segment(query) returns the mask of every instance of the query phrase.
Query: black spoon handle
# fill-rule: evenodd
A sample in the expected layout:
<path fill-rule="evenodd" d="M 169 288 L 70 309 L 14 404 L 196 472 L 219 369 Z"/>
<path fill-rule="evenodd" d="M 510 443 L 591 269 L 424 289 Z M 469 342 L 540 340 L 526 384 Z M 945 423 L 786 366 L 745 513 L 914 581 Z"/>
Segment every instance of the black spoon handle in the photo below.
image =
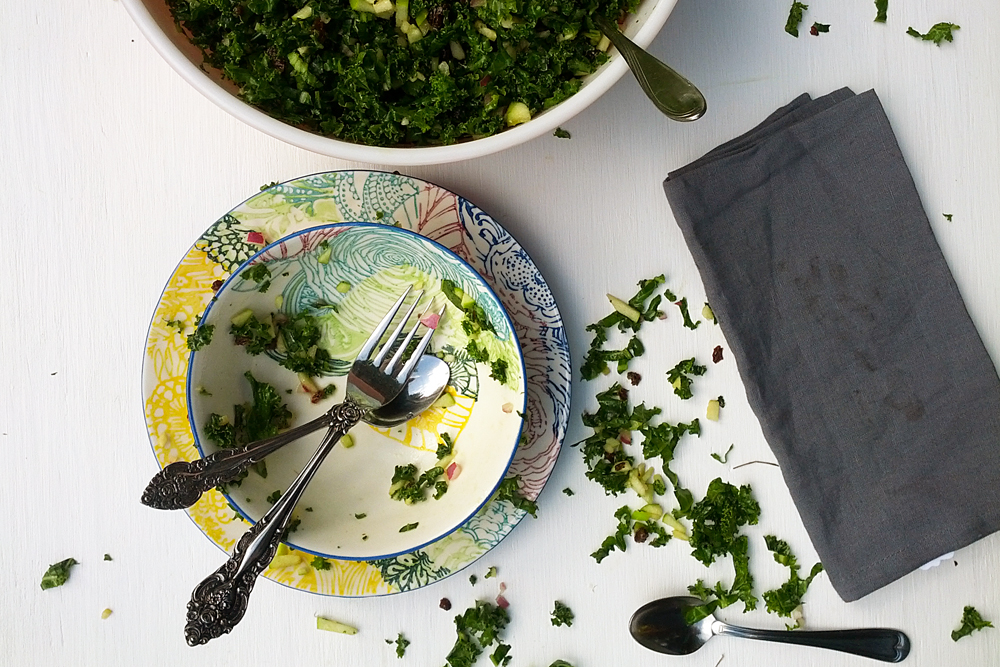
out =
<path fill-rule="evenodd" d="M 910 639 L 901 631 L 881 628 L 826 631 L 779 631 L 744 628 L 716 622 L 713 628 L 716 634 L 752 639 L 825 648 L 844 652 L 887 662 L 900 662 L 906 658 L 910 649 Z"/>

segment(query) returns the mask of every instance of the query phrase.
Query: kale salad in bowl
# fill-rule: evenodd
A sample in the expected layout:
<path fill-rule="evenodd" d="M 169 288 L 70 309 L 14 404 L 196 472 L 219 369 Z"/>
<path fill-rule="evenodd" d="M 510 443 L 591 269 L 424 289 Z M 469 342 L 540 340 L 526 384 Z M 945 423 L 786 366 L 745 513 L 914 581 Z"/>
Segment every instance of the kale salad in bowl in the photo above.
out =
<path fill-rule="evenodd" d="M 238 118 L 282 140 L 329 156 L 386 164 L 427 164 L 456 161 L 491 153 L 554 130 L 609 88 L 627 68 L 619 57 L 609 55 L 609 42 L 595 26 L 594 17 L 603 16 L 619 21 L 624 32 L 641 45 L 648 44 L 665 21 L 676 0 L 395 0 L 125 0 L 126 7 L 162 56 L 197 89 Z"/>

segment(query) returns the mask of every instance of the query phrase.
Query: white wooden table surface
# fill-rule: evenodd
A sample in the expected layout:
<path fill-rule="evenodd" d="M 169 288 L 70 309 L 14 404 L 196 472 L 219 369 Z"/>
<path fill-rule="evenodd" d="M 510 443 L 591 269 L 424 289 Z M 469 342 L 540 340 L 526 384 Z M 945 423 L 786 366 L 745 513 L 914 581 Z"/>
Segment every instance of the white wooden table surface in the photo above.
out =
<path fill-rule="evenodd" d="M 140 397 L 141 356 L 151 311 L 177 261 L 207 225 L 265 184 L 319 171 L 360 167 L 284 145 L 228 117 L 182 81 L 151 48 L 116 0 L 0 2 L 0 181 L 5 185 L 0 222 L 5 259 L 0 266 L 0 512 L 0 662 L 11 665 L 441 665 L 454 639 L 452 617 L 477 599 L 495 596 L 495 579 L 470 587 L 466 574 L 497 565 L 511 605 L 512 666 L 545 667 L 559 657 L 579 667 L 637 664 L 691 666 L 734 666 L 875 664 L 822 650 L 719 639 L 686 659 L 658 656 L 630 641 L 626 623 L 633 609 L 656 597 L 680 593 L 705 571 L 678 540 L 661 549 L 631 548 L 596 565 L 589 555 L 614 527 L 617 501 L 586 480 L 578 450 L 566 448 L 540 501 L 541 510 L 465 573 L 404 595 L 358 600 L 318 597 L 261 581 L 245 619 L 230 636 L 193 650 L 182 639 L 185 605 L 194 584 L 222 562 L 222 555 L 182 513 L 155 512 L 138 504 L 139 493 L 157 468 L 147 441 Z M 450 165 L 405 170 L 465 195 L 497 218 L 533 256 L 560 302 L 577 366 L 589 341 L 583 327 L 608 312 L 605 291 L 628 296 L 637 280 L 665 271 L 671 288 L 700 305 L 704 289 L 660 188 L 664 175 L 746 129 L 801 92 L 823 94 L 842 86 L 879 92 L 941 245 L 991 356 L 1000 360 L 1000 40 L 1000 6 L 993 0 L 891 0 L 888 24 L 875 24 L 871 0 L 811 0 L 806 20 L 832 24 L 830 34 L 792 38 L 782 31 L 790 3 L 783 1 L 681 0 L 651 50 L 698 83 L 709 99 L 709 115 L 694 124 L 675 124 L 658 115 L 629 76 L 567 126 L 571 141 L 547 136 L 491 157 Z M 771 458 L 731 360 L 712 367 L 688 405 L 671 396 L 663 373 L 679 359 L 724 343 L 716 327 L 689 332 L 674 319 L 643 331 L 648 352 L 635 367 L 647 377 L 633 396 L 664 407 L 669 420 L 697 417 L 709 396 L 727 396 L 723 419 L 680 447 L 677 469 L 698 496 L 717 474 L 734 483 L 752 483 L 763 510 L 761 524 L 750 531 L 758 591 L 780 584 L 787 572 L 771 560 L 759 536 L 771 532 L 788 539 L 807 569 L 817 559 L 776 468 L 758 465 L 732 470 L 739 462 Z M 949 637 L 967 603 L 1000 622 L 1000 536 L 964 548 L 938 569 L 915 573 L 853 604 L 842 603 L 822 574 L 805 597 L 808 628 L 898 627 L 913 638 L 912 666 L 1000 664 L 1000 630 L 987 630 L 954 644 Z M 961 24 L 954 43 L 938 48 L 905 35 L 908 25 L 924 30 L 940 20 Z M 80 561 L 66 587 L 42 592 L 37 585 L 47 565 L 71 556 Z M 602 384 L 575 384 L 569 443 L 587 435 L 578 418 Z M 783 621 L 760 610 L 744 615 L 730 607 L 722 615 L 726 620 L 779 629 Z M 315 631 L 316 613 L 353 623 L 361 632 L 351 637 Z M 547 617 L 558 598 L 577 614 L 572 629 L 551 627 Z M 400 631 L 413 641 L 403 661 L 383 642 Z M 736 445 L 727 466 L 707 456 Z M 437 608 L 441 596 L 453 600 L 451 614 Z M 727 577 L 728 563 L 707 573 Z"/>

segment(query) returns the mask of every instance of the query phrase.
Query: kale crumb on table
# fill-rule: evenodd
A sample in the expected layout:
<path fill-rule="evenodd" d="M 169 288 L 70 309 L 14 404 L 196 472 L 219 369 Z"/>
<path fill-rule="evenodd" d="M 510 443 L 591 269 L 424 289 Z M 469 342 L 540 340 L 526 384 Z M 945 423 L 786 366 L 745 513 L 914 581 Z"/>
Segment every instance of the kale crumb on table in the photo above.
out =
<path fill-rule="evenodd" d="M 294 126 L 344 140 L 378 146 L 448 144 L 464 139 L 492 135 L 564 100 L 579 90 L 583 78 L 607 61 L 607 41 L 592 22 L 595 14 L 616 19 L 635 10 L 639 0 L 588 0 L 552 3 L 539 0 L 474 0 L 452 4 L 430 0 L 294 0 L 166 0 L 175 20 L 203 53 L 206 65 L 216 68 L 239 87 L 239 96 L 247 103 Z"/>

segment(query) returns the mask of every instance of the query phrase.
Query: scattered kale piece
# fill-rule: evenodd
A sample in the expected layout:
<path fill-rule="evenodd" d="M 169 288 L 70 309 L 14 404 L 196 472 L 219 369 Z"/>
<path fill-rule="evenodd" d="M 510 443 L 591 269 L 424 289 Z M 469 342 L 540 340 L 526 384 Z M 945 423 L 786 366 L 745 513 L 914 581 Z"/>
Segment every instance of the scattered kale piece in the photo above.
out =
<path fill-rule="evenodd" d="M 747 484 L 738 488 L 717 478 L 710 483 L 704 498 L 692 506 L 688 514 L 692 522 L 690 541 L 693 550 L 692 555 L 704 564 L 709 566 L 718 556 L 731 555 L 735 572 L 733 585 L 727 590 L 719 583 L 712 589 L 707 589 L 700 580 L 688 590 L 707 601 L 703 607 L 689 611 L 693 615 L 703 617 L 718 607 L 725 607 L 737 601 L 743 602 L 745 612 L 755 609 L 758 600 L 753 593 L 753 578 L 749 568 L 749 541 L 746 535 L 739 535 L 739 528 L 744 525 L 756 525 L 761 508 L 753 498 L 751 489 Z M 709 594 L 716 599 L 709 599 Z"/>
<path fill-rule="evenodd" d="M 445 659 L 450 667 L 472 667 L 483 651 L 493 645 L 497 644 L 495 665 L 506 665 L 510 660 L 508 653 L 510 646 L 502 643 L 500 635 L 509 622 L 509 617 L 505 609 L 484 601 L 477 601 L 474 607 L 469 608 L 462 614 L 455 617 L 455 622 L 457 637 L 454 645 Z"/>
<path fill-rule="evenodd" d="M 279 181 L 273 181 L 269 183 L 261 186 L 260 187 L 260 191 L 262 192 L 274 186 L 279 185 Z"/>
<path fill-rule="evenodd" d="M 475 586 L 477 582 L 477 577 L 475 574 L 471 574 L 469 578 L 470 584 L 473 586 Z"/>
<path fill-rule="evenodd" d="M 567 131 L 560 127 L 557 127 L 553 134 L 554 137 L 565 139 L 571 139 L 571 133 Z"/>
<path fill-rule="evenodd" d="M 785 27 L 785 31 L 789 34 L 795 37 L 799 36 L 798 28 L 803 19 L 803 13 L 809 6 L 795 0 L 792 4 Z"/>
<path fill-rule="evenodd" d="M 508 378 L 508 364 L 506 360 L 502 359 L 499 359 L 491 362 L 491 370 L 490 377 L 496 380 L 502 384 L 506 383 Z"/>
<path fill-rule="evenodd" d="M 419 522 L 415 522 L 413 523 L 407 524 L 400 528 L 398 532 L 402 533 L 411 531 L 418 527 Z"/>
<path fill-rule="evenodd" d="M 206 436 L 220 448 L 227 449 L 238 447 L 273 436 L 290 425 L 292 414 L 282 401 L 279 393 L 269 384 L 257 381 L 249 370 L 244 375 L 250 383 L 253 397 L 251 404 L 234 405 L 234 419 L 231 423 L 224 417 L 214 413 L 210 415 L 204 428 Z M 267 475 L 265 460 L 250 467 L 265 479 Z M 233 483 L 238 484 L 246 474 L 245 470 Z"/>
<path fill-rule="evenodd" d="M 488 569 L 485 575 L 484 574 L 484 579 L 494 578 L 497 574 L 497 569 L 494 565 L 488 568 Z"/>
<path fill-rule="evenodd" d="M 621 551 L 626 551 L 627 546 L 625 538 L 632 533 L 632 526 L 631 511 L 628 506 L 623 506 L 616 511 L 614 516 L 618 519 L 618 525 L 614 533 L 606 538 L 602 543 L 599 549 L 591 554 L 598 564 L 611 553 L 616 548 Z"/>
<path fill-rule="evenodd" d="M 319 556 L 315 556 L 311 562 L 312 567 L 317 570 L 331 570 L 331 562 L 327 559 L 323 557 Z"/>
<path fill-rule="evenodd" d="M 551 624 L 555 626 L 562 626 L 564 625 L 568 627 L 572 626 L 574 615 L 571 609 L 566 605 L 559 601 L 555 601 L 554 605 L 554 609 L 551 613 Z"/>
<path fill-rule="evenodd" d="M 716 400 L 718 401 L 720 409 L 725 407 L 725 402 L 724 398 L 721 394 Z"/>
<path fill-rule="evenodd" d="M 404 657 L 406 649 L 411 643 L 409 640 L 405 639 L 402 633 L 398 633 L 397 637 L 395 641 L 389 639 L 385 640 L 387 644 L 391 644 L 395 643 L 396 647 L 395 651 L 398 659 Z"/>
<path fill-rule="evenodd" d="M 567 487 L 563 489 L 563 493 L 568 496 L 572 496 L 575 495 L 572 489 L 568 487 Z"/>
<path fill-rule="evenodd" d="M 44 590 L 64 585 L 67 581 L 70 575 L 70 569 L 79 563 L 73 558 L 69 558 L 54 564 L 50 565 L 42 577 L 40 587 Z"/>
<path fill-rule="evenodd" d="M 953 219 L 953 214 L 943 214 L 944 218 L 948 221 L 951 222 Z"/>
<path fill-rule="evenodd" d="M 254 356 L 258 355 L 269 349 L 274 349 L 276 342 L 275 333 L 269 323 L 259 321 L 254 315 L 250 315 L 247 319 L 239 324 L 231 324 L 230 333 L 234 338 L 234 343 L 244 347 L 247 353 Z"/>
<path fill-rule="evenodd" d="M 279 489 L 274 491 L 265 498 L 267 502 L 272 505 L 276 503 L 280 498 L 282 494 L 281 490 Z"/>
<path fill-rule="evenodd" d="M 925 41 L 932 41 L 935 45 L 940 46 L 942 41 L 953 42 L 953 31 L 960 29 L 960 26 L 950 23 L 937 23 L 931 27 L 927 33 L 923 34 L 911 27 L 908 27 L 907 34 Z"/>
<path fill-rule="evenodd" d="M 734 447 L 732 443 L 723 455 L 720 455 L 716 453 L 711 453 L 711 457 L 719 462 L 723 464 L 727 463 L 729 454 L 730 454 Z"/>
<path fill-rule="evenodd" d="M 201 325 L 196 328 L 195 331 L 187 336 L 186 341 L 188 349 L 192 351 L 197 351 L 202 349 L 211 342 L 213 336 L 215 325 Z"/>
<path fill-rule="evenodd" d="M 783 617 L 791 617 L 793 611 L 802 603 L 802 599 L 812 581 L 823 569 L 822 563 L 816 563 L 811 570 L 809 576 L 805 579 L 798 577 L 799 565 L 788 544 L 772 535 L 766 535 L 764 539 L 768 549 L 773 552 L 775 561 L 788 567 L 790 571 L 789 578 L 780 588 L 764 592 L 762 596 L 766 603 L 767 611 Z M 789 631 L 799 627 L 799 621 L 792 626 L 785 625 Z"/>
<path fill-rule="evenodd" d="M 451 436 L 448 433 L 444 432 L 439 434 L 440 441 L 436 453 L 437 459 L 440 460 L 446 457 L 452 453 L 454 446 Z"/>
<path fill-rule="evenodd" d="M 317 319 L 305 311 L 292 317 L 276 321 L 277 334 L 283 339 L 285 350 L 284 358 L 279 361 L 280 365 L 296 373 L 302 373 L 312 377 L 326 374 L 331 364 L 331 357 L 328 351 L 319 345 L 322 337 Z"/>
<path fill-rule="evenodd" d="M 290 534 L 296 532 L 301 523 L 301 519 L 297 517 L 291 519 L 283 534 L 283 539 L 287 537 Z"/>
<path fill-rule="evenodd" d="M 573 667 L 572 663 L 559 659 L 549 665 L 549 667 Z"/>
<path fill-rule="evenodd" d="M 488 351 L 480 347 L 479 346 L 476 340 L 470 340 L 466 347 L 466 351 L 472 360 L 481 363 L 489 363 L 490 360 Z"/>
<path fill-rule="evenodd" d="M 417 477 L 417 467 L 413 464 L 408 464 L 404 466 L 396 466 L 391 482 L 390 497 L 408 504 L 426 500 L 425 490 L 432 487 L 437 489 L 435 482 L 437 478 L 444 474 L 444 469 L 438 466 L 432 467 Z M 447 483 L 444 483 L 444 490 L 435 494 L 435 499 L 439 498 L 447 489 Z"/>
<path fill-rule="evenodd" d="M 693 549 L 692 555 L 704 564 L 709 566 L 718 557 L 732 552 L 737 540 L 739 528 L 745 525 L 756 525 L 761 511 L 759 505 L 753 497 L 751 488 L 748 484 L 739 487 L 723 482 L 720 478 L 716 478 L 709 484 L 705 497 L 693 505 L 689 514 L 692 524 L 690 543 Z"/>
<path fill-rule="evenodd" d="M 652 296 L 654 291 L 666 281 L 662 274 L 651 279 L 639 281 L 637 293 L 626 303 L 640 313 L 639 320 L 633 321 L 616 310 L 597 322 L 586 327 L 587 331 L 593 332 L 594 336 L 581 368 L 581 375 L 584 380 L 591 380 L 608 371 L 608 362 L 617 362 L 617 372 L 626 372 L 629 360 L 644 353 L 644 347 L 639 339 L 633 336 L 623 350 L 605 350 L 601 348 L 607 340 L 607 329 L 617 326 L 620 332 L 630 331 L 637 332 L 643 323 L 657 318 L 659 314 L 658 308 L 662 298 L 660 295 Z"/>
<path fill-rule="evenodd" d="M 354 516 L 356 520 L 360 520 L 366 518 L 367 514 L 365 513 L 355 513 Z M 307 507 L 307 511 L 309 511 L 308 509 Z"/>
<path fill-rule="evenodd" d="M 697 364 L 694 357 L 680 362 L 667 372 L 668 380 L 672 385 L 674 389 L 674 393 L 682 399 L 690 399 L 693 395 L 691 389 L 692 380 L 690 376 L 700 376 L 704 375 L 707 367 Z"/>
<path fill-rule="evenodd" d="M 887 18 L 888 0 L 874 0 L 877 12 L 876 18 L 873 20 L 877 22 L 885 23 Z"/>
<path fill-rule="evenodd" d="M 974 631 L 983 629 L 989 627 L 994 627 L 992 623 L 983 619 L 978 611 L 973 606 L 964 606 L 963 615 L 961 621 L 961 627 L 957 630 L 952 631 L 951 636 L 952 640 L 956 642 L 963 637 L 968 636 Z"/>
<path fill-rule="evenodd" d="M 594 433 L 583 441 L 582 454 L 588 469 L 586 476 L 603 487 L 607 495 L 618 495 L 627 488 L 629 471 L 634 465 L 634 459 L 625 453 L 618 438 L 623 431 L 631 431 L 635 422 L 639 425 L 645 424 L 651 416 L 660 413 L 658 408 L 646 409 L 643 403 L 633 411 L 628 408 L 628 391 L 616 383 L 596 396 L 599 407 L 596 413 L 584 413 L 582 417 L 583 425 L 592 429 Z M 634 417 L 634 412 L 641 413 Z"/>
<path fill-rule="evenodd" d="M 111 561 L 113 560 L 110 554 L 105 553 L 104 556 L 103 560 L 106 561 Z"/>
<path fill-rule="evenodd" d="M 178 333 L 183 333 L 186 327 L 186 325 L 183 321 L 179 320 L 172 320 L 164 319 L 166 326 L 171 327 L 176 329 Z"/>
<path fill-rule="evenodd" d="M 517 509 L 523 510 L 529 514 L 536 519 L 538 507 L 536 502 L 527 498 L 522 495 L 519 483 L 520 479 L 518 475 L 504 479 L 499 486 L 495 496 L 496 500 L 509 502 Z"/>
<path fill-rule="evenodd" d="M 810 35 L 817 36 L 821 33 L 828 33 L 830 28 L 829 24 L 823 24 L 816 22 L 810 27 Z"/>
<path fill-rule="evenodd" d="M 271 284 L 271 279 L 272 275 L 265 263 L 259 263 L 241 272 L 240 277 L 244 280 L 254 282 L 258 284 L 258 292 L 265 293 Z"/>
<path fill-rule="evenodd" d="M 678 301 L 674 302 L 679 308 L 682 315 L 684 326 L 692 330 L 697 329 L 701 322 L 693 322 L 690 316 L 686 296 Z"/>

